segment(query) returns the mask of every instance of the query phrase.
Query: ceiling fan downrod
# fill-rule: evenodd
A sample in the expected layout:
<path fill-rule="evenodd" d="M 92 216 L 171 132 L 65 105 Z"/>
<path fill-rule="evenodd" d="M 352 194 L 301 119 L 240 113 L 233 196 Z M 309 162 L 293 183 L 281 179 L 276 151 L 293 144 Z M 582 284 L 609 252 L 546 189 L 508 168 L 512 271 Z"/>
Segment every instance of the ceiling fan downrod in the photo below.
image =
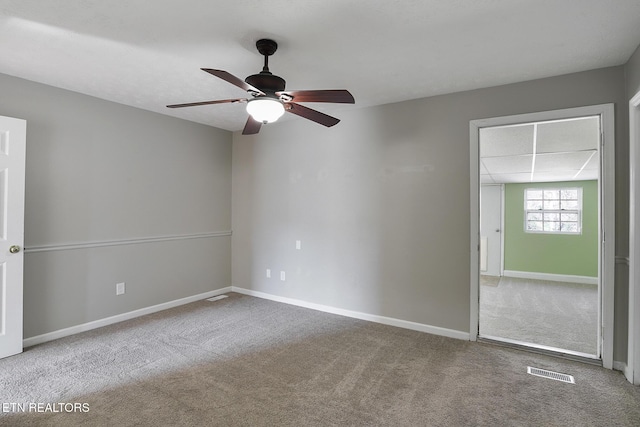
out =
<path fill-rule="evenodd" d="M 268 67 L 268 57 L 274 54 L 278 47 L 277 43 L 275 41 L 268 39 L 261 39 L 256 42 L 256 47 L 259 53 L 264 56 L 264 64 L 263 68 L 262 73 L 266 73 L 271 74 Z"/>

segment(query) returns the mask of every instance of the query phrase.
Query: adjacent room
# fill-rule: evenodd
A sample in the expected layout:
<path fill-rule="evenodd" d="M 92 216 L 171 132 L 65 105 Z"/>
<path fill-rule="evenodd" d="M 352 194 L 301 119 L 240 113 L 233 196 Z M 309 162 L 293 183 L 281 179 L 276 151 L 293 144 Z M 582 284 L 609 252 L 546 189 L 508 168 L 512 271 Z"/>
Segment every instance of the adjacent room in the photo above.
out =
<path fill-rule="evenodd" d="M 630 160 L 640 145 L 640 51 L 640 4 L 636 0 L 410 1 L 321 0 L 230 1 L 20 1 L 0 2 L 0 425 L 174 425 L 269 426 L 386 425 L 390 426 L 603 425 L 637 426 L 640 422 L 640 282 L 634 271 L 635 167 Z"/>
<path fill-rule="evenodd" d="M 583 117 L 483 128 L 479 135 L 481 179 L 480 198 L 481 270 L 479 336 L 504 341 L 516 342 L 594 359 L 601 359 L 598 326 L 601 302 L 600 266 L 599 235 L 601 228 L 601 189 L 599 148 L 601 133 L 600 118 L 596 116 Z"/>

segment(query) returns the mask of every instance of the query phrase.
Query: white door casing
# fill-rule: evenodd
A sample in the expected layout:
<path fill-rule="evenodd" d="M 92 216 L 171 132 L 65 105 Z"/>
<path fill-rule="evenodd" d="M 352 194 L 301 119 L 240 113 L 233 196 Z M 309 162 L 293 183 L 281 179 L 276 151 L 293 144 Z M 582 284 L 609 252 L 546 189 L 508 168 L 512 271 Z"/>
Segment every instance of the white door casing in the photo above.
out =
<path fill-rule="evenodd" d="M 23 265 L 24 217 L 25 164 L 26 144 L 26 121 L 19 119 L 4 117 L 0 116 L 0 358 L 7 357 L 22 352 L 23 328 Z"/>
<path fill-rule="evenodd" d="M 470 341 L 476 341 L 478 337 L 479 315 L 479 252 L 480 248 L 479 217 L 479 194 L 480 190 L 479 179 L 480 160 L 479 137 L 480 128 L 535 122 L 593 116 L 601 116 L 601 144 L 600 151 L 601 163 L 600 174 L 599 233 L 601 240 L 599 255 L 599 283 L 600 301 L 599 324 L 602 330 L 600 352 L 603 367 L 613 369 L 614 274 L 615 264 L 615 171 L 614 104 L 602 104 L 597 105 L 541 112 L 474 120 L 470 121 L 470 268 Z"/>
<path fill-rule="evenodd" d="M 628 348 L 627 367 L 625 371 L 626 378 L 635 385 L 640 385 L 640 91 L 630 100 L 629 107 L 630 135 L 630 220 L 629 237 L 630 241 L 629 268 L 629 291 Z"/>

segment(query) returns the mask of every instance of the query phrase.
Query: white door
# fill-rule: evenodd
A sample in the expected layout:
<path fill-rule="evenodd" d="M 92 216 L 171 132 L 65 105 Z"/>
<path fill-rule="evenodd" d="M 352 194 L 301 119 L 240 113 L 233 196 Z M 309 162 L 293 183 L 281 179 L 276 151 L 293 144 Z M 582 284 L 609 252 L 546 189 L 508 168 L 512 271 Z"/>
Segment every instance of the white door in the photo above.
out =
<path fill-rule="evenodd" d="M 25 177 L 26 120 L 4 117 L 0 116 L 0 358 L 9 356 L 22 352 L 23 328 L 23 253 L 22 249 L 24 238 L 24 199 Z"/>
<path fill-rule="evenodd" d="M 481 245 L 481 268 L 482 274 L 493 276 L 501 276 L 502 255 L 501 246 L 502 246 L 501 217 L 501 202 L 502 198 L 500 185 L 482 185 L 480 193 L 480 223 Z"/>

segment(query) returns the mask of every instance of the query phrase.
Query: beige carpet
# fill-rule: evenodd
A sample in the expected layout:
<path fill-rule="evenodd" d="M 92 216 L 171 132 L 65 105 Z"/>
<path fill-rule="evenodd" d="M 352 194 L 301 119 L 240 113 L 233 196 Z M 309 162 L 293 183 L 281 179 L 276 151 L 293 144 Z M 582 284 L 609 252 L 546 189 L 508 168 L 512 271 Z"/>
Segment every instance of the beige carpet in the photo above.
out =
<path fill-rule="evenodd" d="M 598 295 L 597 286 L 593 285 L 502 277 L 495 285 L 486 286 L 486 282 L 481 280 L 480 295 L 480 335 L 503 338 L 551 347 L 595 356 L 597 351 Z"/>
<path fill-rule="evenodd" d="M 496 276 L 481 275 L 480 278 L 480 285 L 483 286 L 487 286 L 496 287 L 498 286 L 500 281 L 500 277 Z"/>
<path fill-rule="evenodd" d="M 1 426 L 435 426 L 640 426 L 640 389 L 629 384 L 620 373 L 579 363 L 483 344 L 456 340 L 343 317 L 231 293 L 229 298 L 214 302 L 203 301 L 33 347 L 16 356 L 0 360 L 0 403 L 88 403 L 88 412 L 0 413 Z M 527 365 L 574 375 L 578 384 L 572 385 L 526 374 Z"/>

